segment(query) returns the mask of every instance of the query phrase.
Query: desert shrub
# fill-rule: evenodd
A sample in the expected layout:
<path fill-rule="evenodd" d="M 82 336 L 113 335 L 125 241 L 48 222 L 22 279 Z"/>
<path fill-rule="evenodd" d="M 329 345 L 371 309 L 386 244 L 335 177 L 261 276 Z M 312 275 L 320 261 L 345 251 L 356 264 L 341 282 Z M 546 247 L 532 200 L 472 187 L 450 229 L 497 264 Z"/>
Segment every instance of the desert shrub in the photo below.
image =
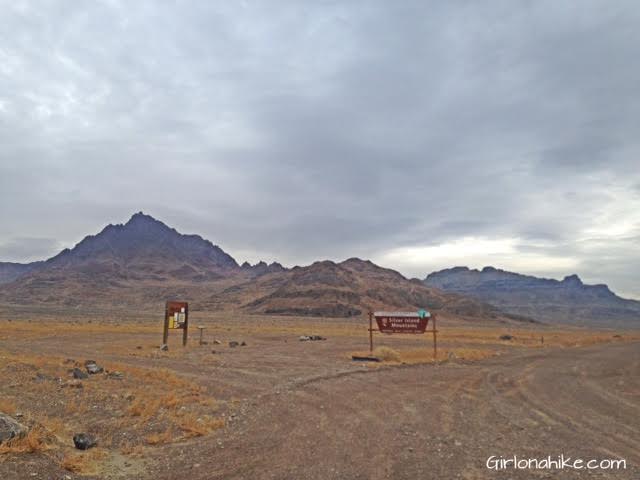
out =
<path fill-rule="evenodd" d="M 384 361 L 401 362 L 401 357 L 400 353 L 390 347 L 382 346 L 383 347 L 378 347 L 374 350 L 373 354 L 381 360 Z"/>

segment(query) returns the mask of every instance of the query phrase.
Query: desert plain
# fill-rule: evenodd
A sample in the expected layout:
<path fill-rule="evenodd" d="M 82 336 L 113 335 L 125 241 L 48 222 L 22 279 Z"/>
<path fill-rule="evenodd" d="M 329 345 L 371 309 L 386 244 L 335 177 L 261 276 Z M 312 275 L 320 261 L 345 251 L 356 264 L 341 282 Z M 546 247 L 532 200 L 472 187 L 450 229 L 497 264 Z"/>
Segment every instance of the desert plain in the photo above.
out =
<path fill-rule="evenodd" d="M 375 354 L 381 362 L 352 361 L 353 354 L 369 354 L 368 318 L 323 318 L 204 312 L 191 313 L 188 346 L 182 347 L 182 331 L 171 331 L 167 351 L 162 351 L 163 304 L 154 311 L 82 311 L 36 307 L 7 307 L 0 310 L 0 410 L 17 418 L 31 430 L 24 438 L 0 445 L 0 479 L 330 479 L 639 478 L 640 467 L 640 333 L 627 330 L 599 330 L 508 321 L 471 322 L 444 315 L 438 317 L 438 356 L 434 359 L 431 335 L 374 335 Z M 489 457 L 551 458 L 561 456 L 586 459 L 626 459 L 626 468 L 613 470 L 488 469 Z M 95 436 L 97 447 L 84 451 L 74 449 L 73 436 L 81 432 Z M 74 368 L 83 371 L 89 359 L 105 370 L 82 379 L 73 379 Z M 301 341 L 301 336 L 319 335 L 325 340 Z M 205 327 L 201 346 L 197 326 Z"/>

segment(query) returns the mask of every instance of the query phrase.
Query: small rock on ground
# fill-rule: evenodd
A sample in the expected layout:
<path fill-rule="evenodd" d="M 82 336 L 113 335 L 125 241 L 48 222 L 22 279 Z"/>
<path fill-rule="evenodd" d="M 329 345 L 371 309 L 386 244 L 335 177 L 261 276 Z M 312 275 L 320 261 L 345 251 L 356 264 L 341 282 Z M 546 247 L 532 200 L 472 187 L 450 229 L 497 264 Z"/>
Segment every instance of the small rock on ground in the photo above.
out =
<path fill-rule="evenodd" d="M 84 433 L 80 433 L 73 436 L 73 441 L 76 448 L 82 450 L 86 450 L 96 446 L 97 442 L 94 436 L 90 434 Z"/>

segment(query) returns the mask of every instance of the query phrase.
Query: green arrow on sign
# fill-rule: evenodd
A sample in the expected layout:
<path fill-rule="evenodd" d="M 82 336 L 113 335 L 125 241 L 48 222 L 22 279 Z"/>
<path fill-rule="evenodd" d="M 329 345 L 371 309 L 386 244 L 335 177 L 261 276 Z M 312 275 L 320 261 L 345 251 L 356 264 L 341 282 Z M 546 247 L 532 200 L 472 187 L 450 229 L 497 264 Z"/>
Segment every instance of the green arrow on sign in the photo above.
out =
<path fill-rule="evenodd" d="M 425 318 L 427 315 L 427 311 L 423 309 L 420 309 L 418 312 L 418 316 L 421 318 Z"/>

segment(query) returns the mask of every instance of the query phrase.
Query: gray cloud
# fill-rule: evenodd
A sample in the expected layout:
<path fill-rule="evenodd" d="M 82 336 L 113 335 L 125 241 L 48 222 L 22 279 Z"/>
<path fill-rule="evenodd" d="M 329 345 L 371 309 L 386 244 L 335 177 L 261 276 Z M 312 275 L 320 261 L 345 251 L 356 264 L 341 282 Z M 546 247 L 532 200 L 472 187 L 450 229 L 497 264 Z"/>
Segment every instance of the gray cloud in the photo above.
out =
<path fill-rule="evenodd" d="M 44 238 L 17 237 L 13 238 L 1 244 L 0 245 L 0 258 L 17 258 L 21 260 L 33 261 L 40 260 L 48 256 L 53 251 L 60 249 L 60 244 L 56 239 Z"/>
<path fill-rule="evenodd" d="M 640 11 L 635 2 L 560 4 L 556 2 L 399 2 L 237 2 L 133 3 L 114 1 L 79 5 L 74 2 L 8 4 L 0 15 L 0 217 L 0 245 L 21 237 L 48 237 L 67 245 L 141 209 L 184 231 L 201 233 L 239 257 L 275 259 L 291 264 L 355 255 L 381 259 L 392 249 L 449 244 L 459 238 L 515 239 L 519 246 L 575 259 L 582 275 L 640 297 L 640 288 L 630 272 L 638 270 L 638 244 L 624 239 L 638 221 L 640 76 L 636 60 Z M 606 263 L 593 250 L 579 246 L 596 231 L 611 232 Z M 23 250 L 3 250 L 3 260 L 23 260 L 46 252 L 25 242 Z M 423 261 L 404 268 L 406 274 L 423 276 L 437 264 Z M 491 262 L 509 269 L 509 258 L 496 254 Z M 551 277 L 573 272 L 545 271 Z"/>

